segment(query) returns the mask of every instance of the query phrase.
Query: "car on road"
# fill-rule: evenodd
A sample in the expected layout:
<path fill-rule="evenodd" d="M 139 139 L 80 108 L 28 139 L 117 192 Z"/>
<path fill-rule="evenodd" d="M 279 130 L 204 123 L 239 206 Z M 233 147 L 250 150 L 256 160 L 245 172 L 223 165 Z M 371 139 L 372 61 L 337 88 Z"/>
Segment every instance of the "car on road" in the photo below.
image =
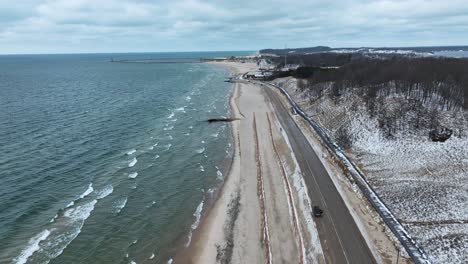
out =
<path fill-rule="evenodd" d="M 291 111 L 292 115 L 297 115 L 297 112 L 294 107 L 291 107 Z"/>
<path fill-rule="evenodd" d="M 318 207 L 320 206 L 314 206 L 313 209 L 313 215 L 316 217 L 321 217 L 323 214 L 323 210 Z"/>

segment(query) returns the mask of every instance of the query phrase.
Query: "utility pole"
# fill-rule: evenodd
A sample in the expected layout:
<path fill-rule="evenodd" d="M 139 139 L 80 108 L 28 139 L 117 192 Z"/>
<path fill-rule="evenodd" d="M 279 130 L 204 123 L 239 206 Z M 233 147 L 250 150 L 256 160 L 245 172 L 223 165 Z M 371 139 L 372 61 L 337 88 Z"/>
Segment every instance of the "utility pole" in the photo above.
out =
<path fill-rule="evenodd" d="M 287 44 L 285 44 L 285 51 L 284 64 L 284 68 L 286 68 L 287 62 Z"/>

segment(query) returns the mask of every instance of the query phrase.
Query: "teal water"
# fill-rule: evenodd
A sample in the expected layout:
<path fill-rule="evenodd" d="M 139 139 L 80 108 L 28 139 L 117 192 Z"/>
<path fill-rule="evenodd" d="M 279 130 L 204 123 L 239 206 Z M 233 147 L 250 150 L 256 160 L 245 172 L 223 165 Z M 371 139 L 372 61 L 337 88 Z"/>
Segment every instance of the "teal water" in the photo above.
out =
<path fill-rule="evenodd" d="M 200 214 L 221 183 L 232 154 L 229 127 L 225 124 L 206 124 L 206 118 L 228 115 L 228 100 L 232 87 L 223 81 L 229 74 L 226 69 L 207 64 L 194 63 L 180 64 L 111 63 L 108 58 L 212 57 L 247 53 L 182 53 L 0 56 L 0 263 L 132 263 L 163 263 L 169 260 L 178 246 L 188 244 L 192 230 L 198 226 Z"/>

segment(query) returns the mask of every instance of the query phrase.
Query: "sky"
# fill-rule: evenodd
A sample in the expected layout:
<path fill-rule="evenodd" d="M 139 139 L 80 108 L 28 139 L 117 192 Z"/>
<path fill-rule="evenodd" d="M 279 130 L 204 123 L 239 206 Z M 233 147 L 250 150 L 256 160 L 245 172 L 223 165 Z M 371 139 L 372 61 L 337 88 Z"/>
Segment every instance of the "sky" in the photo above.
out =
<path fill-rule="evenodd" d="M 66 53 L 131 52 L 206 51 L 241 50 L 257 50 L 265 48 L 304 47 L 323 45 L 334 47 L 357 47 L 368 46 L 379 47 L 457 45 L 468 45 L 468 0 L 291 0 L 287 1 L 267 0 L 174 0 L 170 1 L 144 0 L 0 0 L 0 54 Z"/>

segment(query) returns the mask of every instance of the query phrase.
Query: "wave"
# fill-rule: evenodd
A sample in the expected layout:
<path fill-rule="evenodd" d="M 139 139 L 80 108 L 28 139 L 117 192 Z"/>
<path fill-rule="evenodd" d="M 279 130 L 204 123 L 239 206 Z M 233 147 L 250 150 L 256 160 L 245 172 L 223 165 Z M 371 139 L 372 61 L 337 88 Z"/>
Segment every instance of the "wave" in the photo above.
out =
<path fill-rule="evenodd" d="M 44 238 L 42 243 L 36 245 L 40 246 L 37 253 L 43 255 L 40 257 L 51 259 L 55 258 L 62 254 L 65 249 L 81 232 L 84 223 L 94 209 L 97 199 L 92 201 L 72 208 L 66 209 L 61 217 L 58 217 L 50 229 L 50 234 Z"/>
<path fill-rule="evenodd" d="M 175 122 L 179 119 L 175 118 L 173 119 L 171 119 L 168 121 Z"/>
<path fill-rule="evenodd" d="M 191 96 L 186 96 L 185 100 L 188 101 L 192 100 L 191 99 Z"/>
<path fill-rule="evenodd" d="M 211 136 L 215 138 L 217 138 L 219 134 L 220 133 L 214 133 L 209 136 Z"/>
<path fill-rule="evenodd" d="M 46 240 L 50 234 L 50 231 L 46 229 L 47 230 L 44 230 L 40 233 L 29 240 L 28 244 L 25 249 L 21 252 L 19 256 L 14 259 L 14 263 L 19 264 L 23 264 L 27 262 L 28 258 L 34 254 L 34 252 L 38 251 L 40 248 L 39 243 L 42 241 Z"/>
<path fill-rule="evenodd" d="M 91 193 L 92 193 L 94 189 L 93 190 L 92 183 L 90 183 L 87 189 L 84 193 L 81 194 L 79 198 L 82 199 L 87 196 Z"/>
<path fill-rule="evenodd" d="M 106 197 L 112 193 L 113 191 L 113 186 L 110 184 L 106 185 L 99 193 L 98 191 L 97 199 L 101 199 Z"/>
<path fill-rule="evenodd" d="M 204 172 L 205 170 L 203 166 L 201 164 L 200 166 L 200 171 Z"/>
<path fill-rule="evenodd" d="M 216 174 L 217 172 L 217 179 L 222 180 L 223 179 L 223 175 L 221 171 L 219 170 L 217 170 Z"/>
<path fill-rule="evenodd" d="M 183 107 L 181 107 L 174 110 L 177 111 L 185 113 L 186 111 L 185 110 L 185 106 Z"/>
<path fill-rule="evenodd" d="M 164 146 L 166 151 L 167 151 L 171 148 L 172 144 L 168 144 Z"/>
<path fill-rule="evenodd" d="M 55 220 L 56 219 L 58 218 L 58 214 L 56 214 L 50 221 L 50 223 L 53 223 Z"/>
<path fill-rule="evenodd" d="M 172 113 L 166 118 L 170 119 L 174 117 L 175 113 L 174 112 L 170 112 Z"/>
<path fill-rule="evenodd" d="M 127 155 L 131 155 L 135 153 L 136 151 L 136 149 L 133 149 L 129 151 L 125 154 Z"/>
<path fill-rule="evenodd" d="M 115 213 L 117 213 L 117 214 L 121 212 L 121 211 L 125 206 L 127 202 L 127 197 L 122 197 L 124 198 L 120 198 L 114 202 L 115 206 Z"/>
<path fill-rule="evenodd" d="M 157 155 L 153 158 L 156 159 L 157 159 L 161 156 Z"/>
<path fill-rule="evenodd" d="M 192 232 L 197 228 L 200 223 L 202 210 L 203 210 L 204 200 L 202 200 L 200 204 L 197 207 L 193 215 L 195 217 L 195 221 L 194 222 L 191 226 L 191 230 L 188 236 L 188 240 L 185 246 L 187 247 L 190 245 L 192 236 Z"/>
<path fill-rule="evenodd" d="M 204 152 L 205 150 L 205 148 L 203 147 L 200 148 L 195 151 L 200 154 Z"/>
<path fill-rule="evenodd" d="M 151 259 L 149 260 L 154 259 L 155 255 L 153 252 L 152 255 L 148 258 Z"/>
<path fill-rule="evenodd" d="M 137 177 L 138 175 L 138 173 L 136 172 L 132 172 L 134 173 L 130 173 L 128 176 L 128 177 L 133 179 Z"/>
<path fill-rule="evenodd" d="M 172 130 L 174 127 L 175 126 L 169 126 L 162 129 L 165 131 Z"/>
<path fill-rule="evenodd" d="M 128 167 L 132 167 L 137 163 L 137 159 L 135 158 L 134 158 L 129 162 Z"/>

